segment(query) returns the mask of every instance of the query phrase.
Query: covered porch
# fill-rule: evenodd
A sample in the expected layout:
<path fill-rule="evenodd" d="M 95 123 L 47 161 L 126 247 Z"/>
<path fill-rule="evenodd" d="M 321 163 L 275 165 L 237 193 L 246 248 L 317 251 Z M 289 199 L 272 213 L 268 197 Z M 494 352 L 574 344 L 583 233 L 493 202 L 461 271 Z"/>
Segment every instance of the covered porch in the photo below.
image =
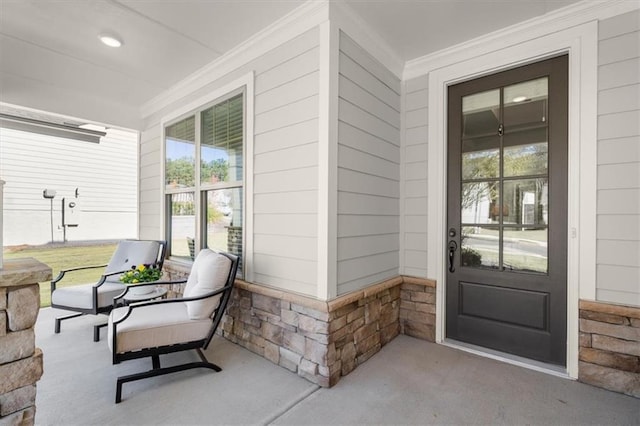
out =
<path fill-rule="evenodd" d="M 36 345 L 44 352 L 44 374 L 38 383 L 36 424 L 47 424 L 247 424 L 488 424 L 637 424 L 640 420 L 640 409 L 637 399 L 566 379 L 477 356 L 444 346 L 402 335 L 397 337 L 331 389 L 320 387 L 219 336 L 214 340 L 206 355 L 224 369 L 219 373 L 195 370 L 125 385 L 122 404 L 113 404 L 116 376 L 147 368 L 146 359 L 111 366 L 110 352 L 103 338 L 98 344 L 91 341 L 92 325 L 105 318 L 89 316 L 69 323 L 63 334 L 53 334 L 53 319 L 57 312 L 49 307 L 40 311 L 36 327 Z M 180 360 L 167 358 L 166 364 Z"/>

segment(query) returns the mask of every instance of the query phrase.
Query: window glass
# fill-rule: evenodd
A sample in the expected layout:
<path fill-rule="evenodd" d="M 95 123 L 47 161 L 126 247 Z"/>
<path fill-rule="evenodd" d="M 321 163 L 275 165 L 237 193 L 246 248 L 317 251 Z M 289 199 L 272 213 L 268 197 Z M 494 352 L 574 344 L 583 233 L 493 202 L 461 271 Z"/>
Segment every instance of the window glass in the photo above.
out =
<path fill-rule="evenodd" d="M 169 223 L 169 233 L 171 241 L 170 247 L 172 256 L 187 259 L 193 259 L 193 244 L 195 240 L 196 227 L 194 194 L 193 191 L 168 195 L 166 200 L 170 205 L 168 211 L 170 212 Z"/>
<path fill-rule="evenodd" d="M 204 110 L 201 114 L 202 139 L 201 146 L 201 180 L 203 184 L 209 183 L 243 181 L 243 109 L 242 94 Z"/>
<path fill-rule="evenodd" d="M 191 116 L 174 124 L 167 127 L 165 131 L 165 184 L 167 189 L 174 189 L 195 186 L 195 117 Z"/>
<path fill-rule="evenodd" d="M 165 171 L 166 215 L 165 231 L 167 240 L 171 243 L 168 255 L 173 258 L 194 259 L 200 249 L 205 247 L 238 255 L 241 259 L 238 277 L 242 277 L 243 231 L 244 139 L 244 94 L 242 93 L 195 110 L 192 115 L 165 127 Z M 199 154 L 199 164 L 196 163 L 196 154 Z"/>
<path fill-rule="evenodd" d="M 239 256 L 242 260 L 243 232 L 243 189 L 240 187 L 206 191 L 206 217 L 207 217 L 205 230 L 206 240 L 206 246 L 214 250 L 227 252 Z M 242 263 L 238 271 L 239 276 L 242 276 Z"/>

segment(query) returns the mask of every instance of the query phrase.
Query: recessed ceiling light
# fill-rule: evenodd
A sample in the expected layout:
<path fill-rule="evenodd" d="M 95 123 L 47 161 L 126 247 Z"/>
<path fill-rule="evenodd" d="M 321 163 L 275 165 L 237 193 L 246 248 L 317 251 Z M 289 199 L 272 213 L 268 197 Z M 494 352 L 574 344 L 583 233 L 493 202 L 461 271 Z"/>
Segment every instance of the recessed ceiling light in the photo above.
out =
<path fill-rule="evenodd" d="M 116 36 L 103 34 L 98 36 L 100 37 L 99 38 L 102 43 L 110 47 L 119 47 L 123 44 L 122 41 L 115 37 Z"/>
<path fill-rule="evenodd" d="M 517 103 L 522 102 L 527 100 L 529 99 L 525 96 L 517 96 L 512 99 L 512 102 Z"/>

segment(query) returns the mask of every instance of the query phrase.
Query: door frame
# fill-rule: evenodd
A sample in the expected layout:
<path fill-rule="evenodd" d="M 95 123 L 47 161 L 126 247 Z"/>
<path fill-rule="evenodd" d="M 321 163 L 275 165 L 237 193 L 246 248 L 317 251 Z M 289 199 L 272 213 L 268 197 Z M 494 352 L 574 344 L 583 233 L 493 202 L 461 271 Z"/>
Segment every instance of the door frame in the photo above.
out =
<path fill-rule="evenodd" d="M 567 279 L 567 349 L 566 374 L 573 379 L 578 377 L 579 299 L 595 299 L 596 274 L 597 102 L 597 20 L 541 36 L 534 31 L 529 34 L 530 39 L 512 41 L 510 45 L 504 47 L 504 39 L 493 40 L 499 46 L 482 46 L 488 52 L 476 51 L 468 56 L 452 54 L 452 62 L 429 72 L 428 133 L 428 191 L 429 197 L 427 227 L 430 248 L 427 261 L 427 274 L 439 284 L 436 290 L 436 342 L 442 343 L 445 338 L 446 305 L 445 300 L 446 270 L 445 272 L 447 171 L 447 87 L 453 84 L 545 59 L 565 53 L 569 55 L 568 187 L 573 189 L 568 192 Z"/>

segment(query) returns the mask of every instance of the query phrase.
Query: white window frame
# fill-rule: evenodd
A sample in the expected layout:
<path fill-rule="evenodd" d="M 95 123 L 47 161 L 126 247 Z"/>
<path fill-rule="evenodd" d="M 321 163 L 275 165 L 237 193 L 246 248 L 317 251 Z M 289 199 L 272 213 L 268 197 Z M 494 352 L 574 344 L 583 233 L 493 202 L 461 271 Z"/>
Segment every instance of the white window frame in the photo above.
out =
<path fill-rule="evenodd" d="M 193 190 L 195 197 L 196 227 L 195 232 L 196 254 L 201 244 L 201 203 L 202 193 L 212 189 L 207 186 L 200 186 L 199 171 L 200 152 L 198 148 L 200 143 L 198 126 L 200 122 L 199 112 L 239 94 L 243 93 L 244 112 L 243 110 L 244 129 L 243 166 L 244 170 L 243 181 L 243 266 L 244 278 L 249 280 L 252 274 L 253 256 L 253 160 L 254 96 L 254 73 L 250 72 L 241 77 L 210 92 L 178 108 L 161 119 L 160 126 L 161 142 L 160 159 L 161 167 L 160 182 L 161 230 L 163 238 L 167 239 L 167 207 L 166 196 L 175 192 L 166 190 L 165 176 L 166 170 L 166 155 L 165 128 L 191 115 L 196 115 L 196 155 L 195 186 L 188 191 Z M 181 262 L 187 262 L 183 259 L 178 258 L 174 260 Z"/>

